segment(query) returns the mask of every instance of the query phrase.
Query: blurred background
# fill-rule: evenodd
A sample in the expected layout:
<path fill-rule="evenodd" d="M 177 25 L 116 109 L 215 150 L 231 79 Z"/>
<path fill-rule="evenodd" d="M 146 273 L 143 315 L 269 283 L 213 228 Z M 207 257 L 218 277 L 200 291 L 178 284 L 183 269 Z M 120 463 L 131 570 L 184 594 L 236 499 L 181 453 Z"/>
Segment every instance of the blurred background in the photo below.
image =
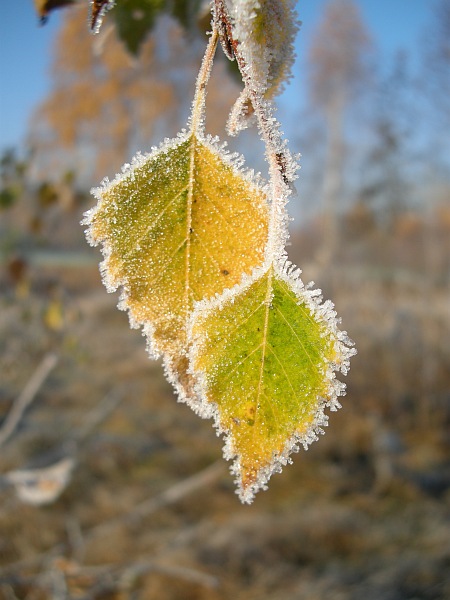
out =
<path fill-rule="evenodd" d="M 278 115 L 293 151 L 302 153 L 300 177 L 288 208 L 292 217 L 289 256 L 303 270 L 304 281 L 313 280 L 333 302 L 358 350 L 347 379 L 348 391 L 339 414 L 333 414 L 326 435 L 272 480 L 251 506 L 240 506 L 211 423 L 201 420 L 177 401 L 158 364 L 148 359 L 141 334 L 129 329 L 127 316 L 116 309 L 118 295 L 108 295 L 99 280 L 100 251 L 87 247 L 80 219 L 93 202 L 88 190 L 105 176 L 111 177 L 139 150 L 145 151 L 177 133 L 186 123 L 209 21 L 208 8 L 198 1 L 125 0 L 107 15 L 100 35 L 88 34 L 86 2 L 15 1 L 1 4 L 0 34 L 0 599 L 352 600 L 443 600 L 450 597 L 450 7 L 448 0 L 301 0 L 297 10 L 303 23 L 296 44 L 297 57 L 292 80 L 278 100 Z M 208 95 L 207 130 L 223 138 L 227 113 L 241 89 L 237 75 L 221 57 L 217 58 Z M 249 165 L 265 173 L 262 144 L 251 129 L 228 144 L 244 154 Z M 49 21 L 39 29 L 39 16 Z"/>

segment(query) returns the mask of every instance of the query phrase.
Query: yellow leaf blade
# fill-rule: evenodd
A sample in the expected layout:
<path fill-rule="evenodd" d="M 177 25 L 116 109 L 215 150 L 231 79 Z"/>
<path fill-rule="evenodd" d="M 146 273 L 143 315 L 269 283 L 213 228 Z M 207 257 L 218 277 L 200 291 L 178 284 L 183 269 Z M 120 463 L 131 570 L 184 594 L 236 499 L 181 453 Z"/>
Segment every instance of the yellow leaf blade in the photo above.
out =
<path fill-rule="evenodd" d="M 112 182 L 94 190 L 99 205 L 88 213 L 85 223 L 89 225 L 88 236 L 92 244 L 103 243 L 105 259 L 102 265 L 105 283 L 111 291 L 123 286 L 121 307 L 128 309 L 132 323 L 144 326 L 151 339 L 154 352 L 164 352 L 168 370 L 174 373 L 171 363 L 179 361 L 186 349 L 186 327 L 194 302 L 210 297 L 239 282 L 243 275 L 262 263 L 268 228 L 268 212 L 265 194 L 251 179 L 243 174 L 209 141 L 190 133 L 165 146 L 146 157 L 141 157 Z"/>

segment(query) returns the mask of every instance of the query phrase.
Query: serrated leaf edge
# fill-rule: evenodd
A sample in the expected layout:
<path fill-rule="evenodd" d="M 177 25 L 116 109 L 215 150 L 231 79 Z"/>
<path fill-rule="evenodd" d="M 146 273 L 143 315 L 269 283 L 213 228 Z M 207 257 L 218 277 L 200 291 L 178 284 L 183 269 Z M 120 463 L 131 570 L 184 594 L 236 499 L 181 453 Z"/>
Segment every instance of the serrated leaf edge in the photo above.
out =
<path fill-rule="evenodd" d="M 312 283 L 305 286 L 300 276 L 302 271 L 291 263 L 285 253 L 275 262 L 266 261 L 261 267 L 256 268 L 251 275 L 244 275 L 241 282 L 210 299 L 196 303 L 189 320 L 188 333 L 189 349 L 188 354 L 191 374 L 196 380 L 195 389 L 198 400 L 192 403 L 188 398 L 187 403 L 200 417 L 213 419 L 217 434 L 224 437 L 223 455 L 226 460 L 234 460 L 229 470 L 236 477 L 237 493 L 242 503 L 251 503 L 257 491 L 267 489 L 267 483 L 272 475 L 281 471 L 283 466 L 292 462 L 290 455 L 299 451 L 301 445 L 306 450 L 312 442 L 316 441 L 329 421 L 324 409 L 335 411 L 342 407 L 337 399 L 345 394 L 346 385 L 337 379 L 335 373 L 347 374 L 350 367 L 350 357 L 357 353 L 346 331 L 339 330 L 340 319 L 336 315 L 332 301 L 323 301 L 321 290 L 312 288 Z M 274 274 L 286 283 L 294 292 L 299 300 L 305 303 L 319 322 L 326 326 L 329 333 L 334 337 L 336 354 L 340 359 L 340 363 L 329 363 L 324 376 L 328 384 L 327 398 L 317 397 L 317 409 L 314 419 L 304 434 L 293 434 L 287 441 L 282 452 L 272 457 L 271 463 L 259 471 L 258 481 L 243 490 L 240 479 L 240 457 L 232 449 L 232 434 L 221 426 L 219 409 L 216 404 L 208 401 L 206 378 L 202 372 L 194 369 L 197 354 L 201 349 L 201 341 L 195 336 L 194 329 L 199 321 L 208 317 L 212 312 L 221 308 L 228 303 L 232 303 L 254 283 L 265 275 L 270 268 L 274 268 Z"/>

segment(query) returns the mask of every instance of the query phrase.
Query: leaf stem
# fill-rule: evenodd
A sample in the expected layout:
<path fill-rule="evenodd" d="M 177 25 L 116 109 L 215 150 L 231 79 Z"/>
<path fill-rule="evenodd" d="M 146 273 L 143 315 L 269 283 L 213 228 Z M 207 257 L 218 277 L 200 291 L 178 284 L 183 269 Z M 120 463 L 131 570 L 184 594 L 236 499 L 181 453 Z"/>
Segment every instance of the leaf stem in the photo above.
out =
<path fill-rule="evenodd" d="M 210 75 L 219 37 L 218 31 L 216 26 L 214 26 L 204 55 L 197 79 L 190 123 L 190 132 L 192 133 L 203 132 L 204 125 L 203 120 L 205 110 L 206 92 L 206 88 Z"/>
<path fill-rule="evenodd" d="M 192 210 L 195 176 L 196 139 L 203 134 L 206 96 L 206 88 L 210 75 L 219 36 L 217 27 L 213 27 L 212 33 L 207 46 L 197 78 L 190 122 L 190 132 L 191 140 L 189 166 L 189 174 L 187 202 L 186 229 L 185 271 L 184 308 L 187 318 L 189 314 L 190 301 L 189 298 L 191 284 L 190 279 L 191 244 L 192 228 Z"/>

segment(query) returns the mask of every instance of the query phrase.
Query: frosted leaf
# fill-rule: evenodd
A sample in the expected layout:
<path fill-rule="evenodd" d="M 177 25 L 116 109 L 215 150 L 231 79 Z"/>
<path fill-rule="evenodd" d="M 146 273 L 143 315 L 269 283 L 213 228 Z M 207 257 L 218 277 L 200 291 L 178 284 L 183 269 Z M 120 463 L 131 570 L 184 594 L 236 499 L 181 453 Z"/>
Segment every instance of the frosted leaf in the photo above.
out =
<path fill-rule="evenodd" d="M 86 214 L 85 224 L 89 224 L 88 239 L 93 244 L 103 243 L 104 260 L 101 267 L 105 284 L 110 292 L 122 287 L 121 308 L 129 311 L 132 325 L 141 326 L 151 339 L 153 353 L 164 352 L 169 372 L 179 371 L 182 380 L 187 366 L 184 356 L 186 345 L 186 324 L 195 302 L 212 296 L 240 281 L 244 273 L 248 273 L 263 260 L 268 228 L 267 202 L 264 192 L 250 176 L 237 168 L 229 156 L 213 142 L 194 133 L 188 133 L 166 143 L 147 156 L 139 155 L 113 180 L 92 191 L 99 204 Z"/>
<path fill-rule="evenodd" d="M 294 41 L 298 28 L 294 0 L 225 0 L 232 23 L 232 35 L 252 79 L 258 82 L 260 95 L 268 99 L 272 98 L 283 90 L 283 85 L 290 76 L 290 72 L 295 59 L 294 48 Z M 230 133 L 234 135 L 247 126 L 246 117 L 251 115 L 246 108 L 247 103 L 240 97 L 233 108 L 228 128 Z"/>
<path fill-rule="evenodd" d="M 287 262 L 261 267 L 240 286 L 212 300 L 198 303 L 192 317 L 190 330 L 191 348 L 190 355 L 191 369 L 197 379 L 197 391 L 203 403 L 198 410 L 202 416 L 213 417 L 218 430 L 225 438 L 224 454 L 227 459 L 234 459 L 232 470 L 237 478 L 238 492 L 242 501 L 250 503 L 256 491 L 265 487 L 270 476 L 288 462 L 289 455 L 301 445 L 306 446 L 316 439 L 327 420 L 323 410 L 327 406 L 334 410 L 338 407 L 337 397 L 343 395 L 345 386 L 335 379 L 334 371 L 348 372 L 349 359 L 354 353 L 346 334 L 338 330 L 335 313 L 330 304 L 320 304 L 316 293 L 304 287 L 296 270 Z"/>

